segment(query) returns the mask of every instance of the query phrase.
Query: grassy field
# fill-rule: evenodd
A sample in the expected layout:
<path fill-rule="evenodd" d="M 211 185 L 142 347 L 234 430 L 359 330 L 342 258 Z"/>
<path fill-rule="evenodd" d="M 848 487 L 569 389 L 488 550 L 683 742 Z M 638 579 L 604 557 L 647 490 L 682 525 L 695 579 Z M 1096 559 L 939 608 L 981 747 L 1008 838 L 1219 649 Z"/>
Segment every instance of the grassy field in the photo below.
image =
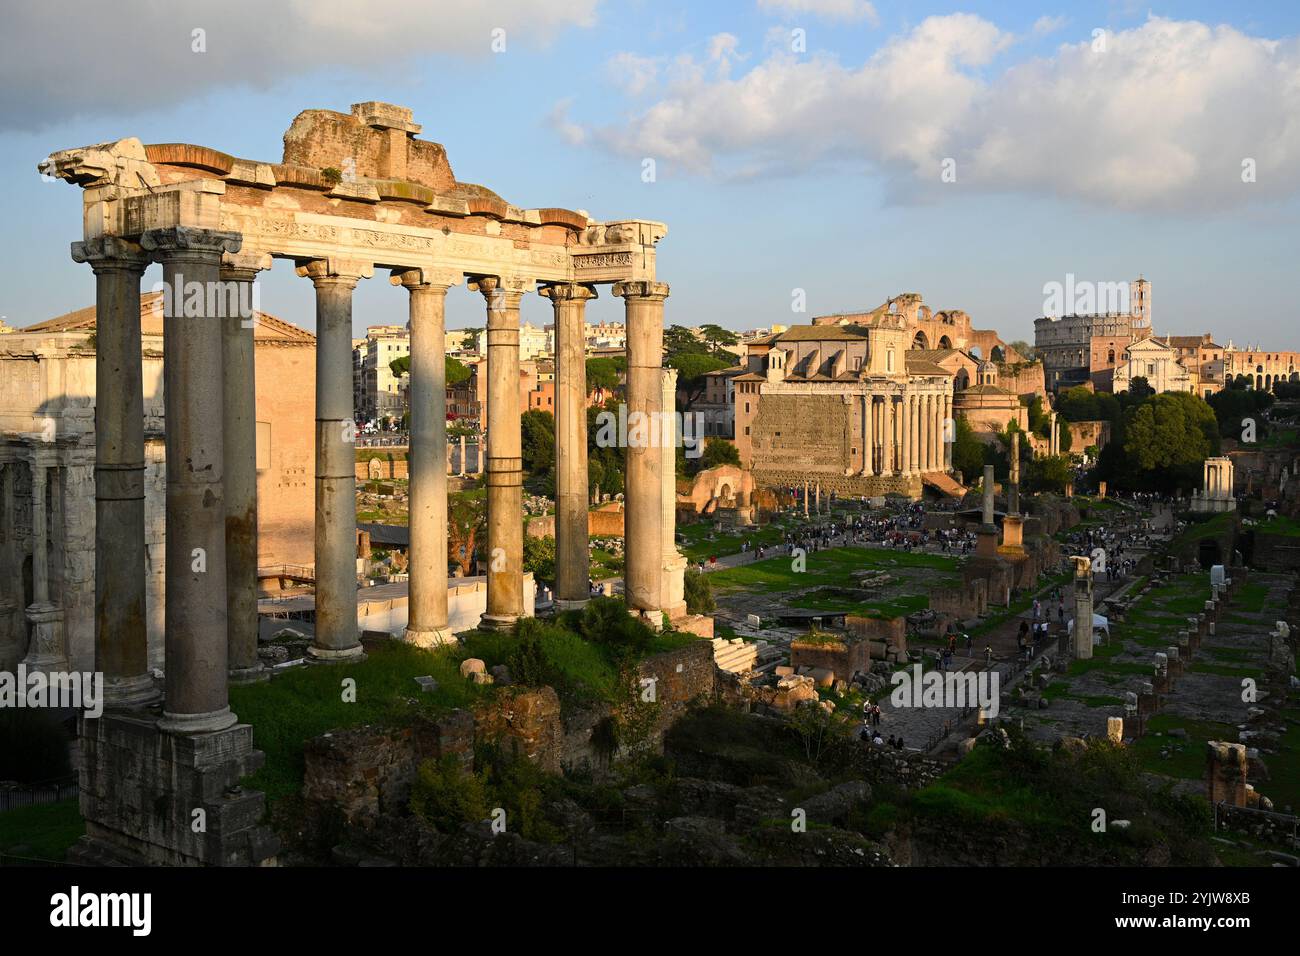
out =
<path fill-rule="evenodd" d="M 84 834 L 85 828 L 79 812 L 78 800 L 74 798 L 56 803 L 17 809 L 0 814 L 0 853 L 44 861 L 62 862 L 68 849 Z"/>

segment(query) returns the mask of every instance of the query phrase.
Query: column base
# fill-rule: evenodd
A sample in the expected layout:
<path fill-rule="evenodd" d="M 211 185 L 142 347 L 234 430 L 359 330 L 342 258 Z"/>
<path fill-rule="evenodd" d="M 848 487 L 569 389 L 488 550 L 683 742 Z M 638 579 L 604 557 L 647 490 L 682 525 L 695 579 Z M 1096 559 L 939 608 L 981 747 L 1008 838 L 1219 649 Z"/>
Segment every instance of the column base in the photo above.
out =
<path fill-rule="evenodd" d="M 496 615 L 485 613 L 481 615 L 479 627 L 483 630 L 502 631 L 510 630 L 520 618 L 515 615 Z"/>
<path fill-rule="evenodd" d="M 228 673 L 229 684 L 248 684 L 257 683 L 269 680 L 271 676 L 271 670 L 260 662 L 249 667 L 241 668 L 231 668 Z"/>
<path fill-rule="evenodd" d="M 131 677 L 119 678 L 105 678 L 104 695 L 104 702 L 106 709 L 121 710 L 142 709 L 161 702 L 162 695 L 153 678 L 148 673 Z"/>
<path fill-rule="evenodd" d="M 26 619 L 32 628 L 30 646 L 22 662 L 29 671 L 39 671 L 47 673 L 53 671 L 67 671 L 69 667 L 63 640 L 63 612 L 62 607 L 46 602 L 32 604 L 26 608 Z"/>
<path fill-rule="evenodd" d="M 664 627 L 664 612 L 660 609 L 641 609 L 629 607 L 629 613 L 640 620 L 656 632 L 661 632 Z"/>
<path fill-rule="evenodd" d="M 309 646 L 306 651 L 307 656 L 306 661 L 313 663 L 358 663 L 364 660 L 366 656 L 362 645 L 358 643 L 352 647 L 343 649 L 336 649 L 320 647 L 313 645 Z"/>
<path fill-rule="evenodd" d="M 408 627 L 404 634 L 404 639 L 407 643 L 420 647 L 436 647 L 460 643 L 450 628 L 416 629 Z"/>
<path fill-rule="evenodd" d="M 575 610 L 582 610 L 589 602 L 589 598 L 575 599 L 567 599 L 555 598 L 553 602 L 555 608 L 557 612 L 561 612 Z"/>
<path fill-rule="evenodd" d="M 237 717 L 228 706 L 217 711 L 194 714 L 173 714 L 164 709 L 162 718 L 157 721 L 158 729 L 165 733 L 187 736 L 218 732 L 237 724 Z"/>

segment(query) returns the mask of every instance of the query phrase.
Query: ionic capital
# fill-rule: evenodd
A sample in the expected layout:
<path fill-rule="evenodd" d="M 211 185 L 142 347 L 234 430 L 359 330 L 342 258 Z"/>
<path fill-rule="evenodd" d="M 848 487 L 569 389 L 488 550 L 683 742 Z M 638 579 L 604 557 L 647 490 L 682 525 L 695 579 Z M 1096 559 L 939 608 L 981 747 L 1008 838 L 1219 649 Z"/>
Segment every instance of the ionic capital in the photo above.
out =
<path fill-rule="evenodd" d="M 147 268 L 151 260 L 149 254 L 136 243 L 113 236 L 105 236 L 71 243 L 71 257 L 76 263 L 89 263 L 96 274 L 107 271 L 125 271 L 141 273 Z"/>
<path fill-rule="evenodd" d="M 538 291 L 539 295 L 549 298 L 557 306 L 564 301 L 574 301 L 582 303 L 598 297 L 596 289 L 592 286 L 573 283 L 553 283 L 541 286 Z"/>
<path fill-rule="evenodd" d="M 613 296 L 629 299 L 642 299 L 654 301 L 662 301 L 669 296 L 669 284 L 660 282 L 640 280 L 621 281 L 614 284 L 612 291 Z"/>
<path fill-rule="evenodd" d="M 246 252 L 227 252 L 222 255 L 220 274 L 221 279 L 226 280 L 250 282 L 255 280 L 258 272 L 271 270 L 273 263 L 272 256 L 268 253 Z"/>
<path fill-rule="evenodd" d="M 354 288 L 360 279 L 373 277 L 374 265 L 370 262 L 332 257 L 318 259 L 299 261 L 295 269 L 297 276 L 310 278 L 317 287 L 324 285 L 343 285 L 349 288 Z"/>
<path fill-rule="evenodd" d="M 174 226 L 160 229 L 148 230 L 141 235 L 141 246 L 153 254 L 158 261 L 219 259 L 224 253 L 238 253 L 242 245 L 243 237 L 238 233 L 183 226 Z"/>
<path fill-rule="evenodd" d="M 420 289 L 438 289 L 445 293 L 448 288 L 460 284 L 464 278 L 463 273 L 444 269 L 413 267 L 415 268 L 393 269 L 390 273 L 390 284 L 403 287 L 413 291 Z"/>

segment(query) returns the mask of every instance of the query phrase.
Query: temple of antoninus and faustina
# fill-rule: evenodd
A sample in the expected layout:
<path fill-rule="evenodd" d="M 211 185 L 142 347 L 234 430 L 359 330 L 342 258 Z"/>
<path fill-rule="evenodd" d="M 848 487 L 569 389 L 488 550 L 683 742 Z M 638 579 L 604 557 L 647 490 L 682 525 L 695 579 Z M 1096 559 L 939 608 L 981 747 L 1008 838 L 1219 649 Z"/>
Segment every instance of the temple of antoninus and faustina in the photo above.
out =
<path fill-rule="evenodd" d="M 84 237 L 72 245 L 73 259 L 91 265 L 97 281 L 95 461 L 95 668 L 104 674 L 108 709 L 100 720 L 83 719 L 82 811 L 97 854 L 153 862 L 257 863 L 275 853 L 257 822 L 261 796 L 235 787 L 256 762 L 249 726 L 239 723 L 228 702 L 228 683 L 257 669 L 256 493 L 251 284 L 275 257 L 292 260 L 316 295 L 315 630 L 310 656 L 321 663 L 359 658 L 351 353 L 353 292 L 359 282 L 384 271 L 408 298 L 411 342 L 409 641 L 427 645 L 448 641 L 446 414 L 443 350 L 445 292 L 463 281 L 485 298 L 487 336 L 487 608 L 481 626 L 505 629 L 525 613 L 519 377 L 519 309 L 522 296 L 534 292 L 552 300 L 556 333 L 557 603 L 570 607 L 588 599 L 587 483 L 584 306 L 602 283 L 626 303 L 628 415 L 671 412 L 672 377 L 661 368 L 665 285 L 656 276 L 656 244 L 667 232 L 662 223 L 638 220 L 598 222 L 569 209 L 514 207 L 486 188 L 456 181 L 443 146 L 417 138 L 420 128 L 405 108 L 372 102 L 353 105 L 351 114 L 312 109 L 298 115 L 285 135 L 281 163 L 241 159 L 206 146 L 176 143 L 144 145 L 136 138 L 56 152 L 41 166 L 44 172 L 83 187 Z M 139 299 L 143 270 L 161 262 L 165 290 L 164 365 L 166 469 L 165 678 L 161 701 L 146 664 L 144 452 Z M 681 559 L 673 546 L 673 442 L 626 449 L 625 586 L 629 607 L 655 625 L 684 614 Z M 208 815 L 207 833 L 193 833 L 190 813 L 201 806 Z"/>

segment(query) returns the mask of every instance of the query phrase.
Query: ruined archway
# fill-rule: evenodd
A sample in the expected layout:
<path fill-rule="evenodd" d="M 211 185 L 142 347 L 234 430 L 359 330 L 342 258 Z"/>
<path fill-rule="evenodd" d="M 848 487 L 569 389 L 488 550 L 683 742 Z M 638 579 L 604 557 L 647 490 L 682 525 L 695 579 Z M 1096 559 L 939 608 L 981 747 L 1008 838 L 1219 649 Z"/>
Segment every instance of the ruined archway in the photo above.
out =
<path fill-rule="evenodd" d="M 918 329 L 914 337 L 912 344 L 912 348 L 917 349 L 929 349 L 928 338 L 923 330 Z"/>

